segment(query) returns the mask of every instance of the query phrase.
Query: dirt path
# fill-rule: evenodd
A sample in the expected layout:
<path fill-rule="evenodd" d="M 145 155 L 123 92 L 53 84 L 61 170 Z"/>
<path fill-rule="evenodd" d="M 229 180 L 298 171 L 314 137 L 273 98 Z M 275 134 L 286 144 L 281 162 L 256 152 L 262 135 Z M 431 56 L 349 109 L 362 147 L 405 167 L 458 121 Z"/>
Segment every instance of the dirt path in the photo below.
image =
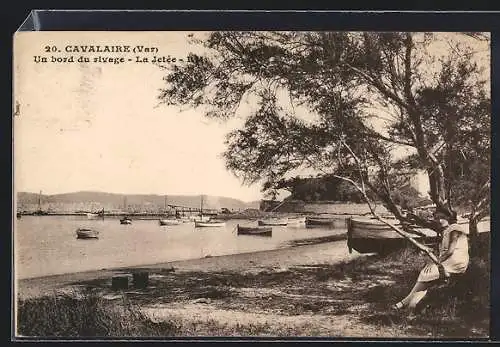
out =
<path fill-rule="evenodd" d="M 251 312 L 240 310 L 226 310 L 217 308 L 213 305 L 198 303 L 191 303 L 144 308 L 144 312 L 155 321 L 170 320 L 190 321 L 192 325 L 204 326 L 214 324 L 223 327 L 225 331 L 237 331 L 239 326 L 253 327 L 260 330 L 260 336 L 274 336 L 278 335 L 285 336 L 344 337 L 391 337 L 398 336 L 400 332 L 396 329 L 389 329 L 381 330 L 377 327 L 360 322 L 356 314 L 333 315 L 311 314 L 300 314 L 292 316 L 269 312 Z"/>

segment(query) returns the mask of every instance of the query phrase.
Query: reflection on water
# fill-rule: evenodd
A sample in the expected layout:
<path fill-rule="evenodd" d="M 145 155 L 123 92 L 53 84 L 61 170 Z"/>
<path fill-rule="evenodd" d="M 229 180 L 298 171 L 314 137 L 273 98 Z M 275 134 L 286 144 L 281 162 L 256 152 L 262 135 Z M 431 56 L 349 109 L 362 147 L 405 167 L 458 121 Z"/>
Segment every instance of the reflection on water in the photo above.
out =
<path fill-rule="evenodd" d="M 332 227 L 323 227 L 305 228 L 304 224 L 273 227 L 273 237 L 265 237 L 237 235 L 235 231 L 236 224 L 245 225 L 256 225 L 256 221 L 227 221 L 224 228 L 194 228 L 194 223 L 187 223 L 175 226 L 160 226 L 157 220 L 134 220 L 131 225 L 121 225 L 118 219 L 111 218 L 90 220 L 85 216 L 24 216 L 16 222 L 14 252 L 16 260 L 15 266 L 16 278 L 24 278 L 124 266 L 141 265 L 188 259 L 202 258 L 208 255 L 214 256 L 280 248 L 286 246 L 288 241 L 340 234 L 345 232 L 345 222 L 341 220 Z M 86 240 L 76 239 L 75 230 L 80 227 L 94 228 L 100 232 L 98 240 Z"/>

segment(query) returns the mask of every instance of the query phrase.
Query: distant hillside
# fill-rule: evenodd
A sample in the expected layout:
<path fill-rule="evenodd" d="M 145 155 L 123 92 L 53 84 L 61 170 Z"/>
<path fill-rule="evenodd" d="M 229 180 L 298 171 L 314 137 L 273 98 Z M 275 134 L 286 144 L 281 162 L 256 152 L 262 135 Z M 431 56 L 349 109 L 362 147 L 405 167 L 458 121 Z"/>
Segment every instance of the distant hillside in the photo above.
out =
<path fill-rule="evenodd" d="M 129 206 L 141 206 L 143 205 L 156 208 L 163 208 L 165 201 L 165 196 L 161 195 L 129 195 L 100 192 L 82 191 L 78 192 L 52 195 L 42 195 L 41 199 L 43 207 L 48 205 L 57 207 L 63 205 L 79 205 L 92 206 L 95 208 L 99 206 L 118 209 L 123 208 L 125 203 Z M 258 208 L 259 201 L 247 203 L 237 199 L 225 197 L 211 196 L 204 196 L 204 208 L 211 209 L 219 209 L 223 207 L 234 210 L 252 208 Z M 191 196 L 185 195 L 167 195 L 167 204 L 196 208 L 200 207 L 200 195 Z M 38 204 L 39 195 L 35 193 L 19 192 L 17 196 L 18 198 L 18 206 L 24 206 Z"/>
<path fill-rule="evenodd" d="M 28 204 L 37 204 L 38 202 L 39 194 L 33 193 L 23 192 L 19 192 L 17 195 L 18 203 L 22 201 L 23 203 Z M 42 194 L 42 198 L 43 200 L 43 196 Z"/>

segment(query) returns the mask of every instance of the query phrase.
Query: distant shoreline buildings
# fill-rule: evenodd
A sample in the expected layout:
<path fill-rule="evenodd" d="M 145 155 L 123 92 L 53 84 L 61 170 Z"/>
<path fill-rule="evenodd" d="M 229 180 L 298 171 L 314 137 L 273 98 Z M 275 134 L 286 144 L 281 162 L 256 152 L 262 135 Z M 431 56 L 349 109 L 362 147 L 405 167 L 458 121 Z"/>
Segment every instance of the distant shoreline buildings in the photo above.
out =
<path fill-rule="evenodd" d="M 41 200 L 39 194 L 18 193 L 17 211 L 30 213 L 38 211 L 68 213 L 95 213 L 104 209 L 108 213 L 133 213 L 168 214 L 175 213 L 176 209 L 166 203 L 163 196 L 131 195 L 125 207 L 126 196 L 120 194 L 98 193 L 101 201 L 92 200 L 88 201 L 72 202 L 68 195 L 74 194 L 76 196 L 81 193 L 64 194 L 64 198 L 43 195 Z M 321 200 L 317 201 L 305 201 L 289 197 L 281 201 L 264 199 L 253 203 L 245 203 L 235 199 L 214 197 L 207 200 L 204 209 L 207 213 L 227 213 L 233 211 L 239 211 L 247 209 L 258 209 L 262 211 L 283 211 L 294 212 L 311 210 L 316 211 L 328 210 L 327 204 L 335 205 L 342 202 Z M 410 187 L 416 190 L 422 199 L 428 199 L 430 187 L 428 176 L 425 170 L 420 170 L 409 176 L 408 182 L 401 188 Z M 183 206 L 187 208 L 198 209 L 200 205 L 197 197 L 189 196 L 182 196 L 169 201 L 169 204 Z M 111 196 L 114 202 L 103 202 Z M 53 201 L 58 199 L 66 201 Z M 92 194 L 86 191 L 87 195 Z"/>

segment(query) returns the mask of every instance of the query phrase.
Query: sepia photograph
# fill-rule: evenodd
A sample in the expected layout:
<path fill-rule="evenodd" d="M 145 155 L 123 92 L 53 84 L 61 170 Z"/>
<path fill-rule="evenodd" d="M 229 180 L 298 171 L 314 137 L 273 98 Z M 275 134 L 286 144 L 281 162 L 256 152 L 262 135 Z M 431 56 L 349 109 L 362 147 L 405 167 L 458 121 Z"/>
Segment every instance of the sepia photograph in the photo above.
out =
<path fill-rule="evenodd" d="M 243 337 L 294 337 L 418 339 L 487 339 L 490 335 L 491 70 L 491 36 L 489 32 L 241 31 L 17 31 L 13 41 L 13 214 L 12 219 L 13 337 L 48 339 Z"/>

